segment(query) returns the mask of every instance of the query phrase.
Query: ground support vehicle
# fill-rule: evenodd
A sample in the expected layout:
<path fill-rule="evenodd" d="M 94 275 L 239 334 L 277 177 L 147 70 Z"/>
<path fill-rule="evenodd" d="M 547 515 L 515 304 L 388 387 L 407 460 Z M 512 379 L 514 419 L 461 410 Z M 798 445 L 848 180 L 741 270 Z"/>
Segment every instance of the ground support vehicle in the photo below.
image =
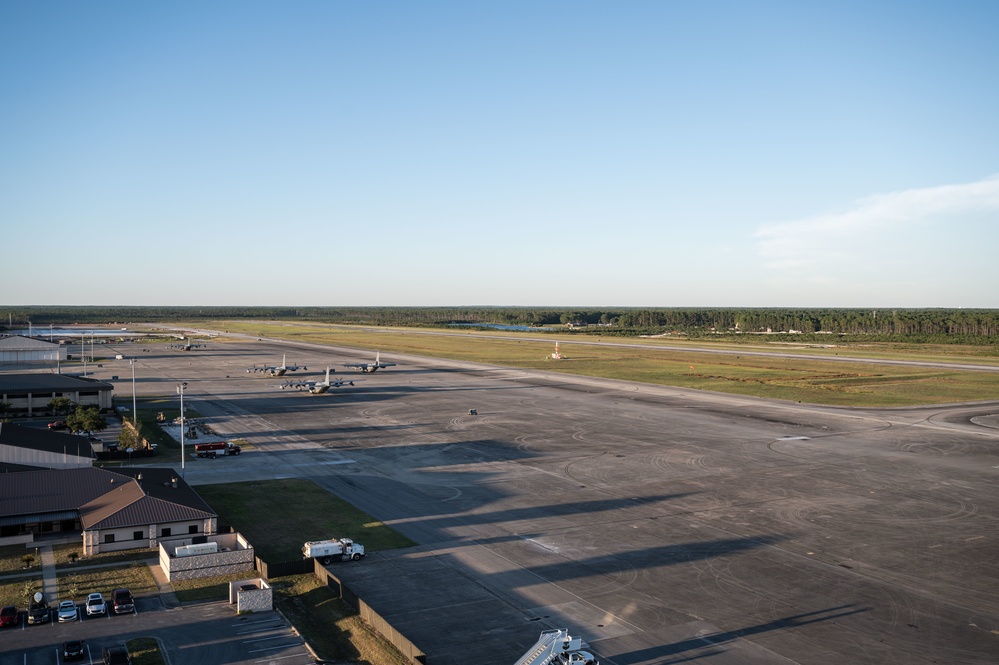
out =
<path fill-rule="evenodd" d="M 567 629 L 556 629 L 542 632 L 537 642 L 517 661 L 516 665 L 589 665 L 599 665 L 595 658 L 585 649 L 589 646 L 578 637 L 573 638 L 569 634 Z"/>
<path fill-rule="evenodd" d="M 201 443 L 195 444 L 195 451 L 198 457 L 206 458 L 214 458 L 218 456 L 235 455 L 239 455 L 241 451 L 239 446 L 230 442 L 213 442 L 211 443 Z"/>
<path fill-rule="evenodd" d="M 329 564 L 333 559 L 338 557 L 343 560 L 358 560 L 365 555 L 364 546 L 347 538 L 336 538 L 327 540 L 306 542 L 303 547 L 303 558 L 315 558 L 325 565 Z"/>

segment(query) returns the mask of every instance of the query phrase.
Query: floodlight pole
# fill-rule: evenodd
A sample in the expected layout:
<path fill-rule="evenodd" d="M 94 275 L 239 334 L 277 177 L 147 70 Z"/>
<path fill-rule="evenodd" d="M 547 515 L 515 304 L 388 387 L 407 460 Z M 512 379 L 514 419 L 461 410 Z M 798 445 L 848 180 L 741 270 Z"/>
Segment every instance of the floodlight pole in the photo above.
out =
<path fill-rule="evenodd" d="M 184 391 L 188 385 L 185 381 L 177 385 L 177 391 L 180 395 L 180 417 L 182 456 L 182 476 L 186 481 L 185 470 L 185 425 L 183 399 Z"/>
<path fill-rule="evenodd" d="M 132 371 L 132 381 L 133 403 L 133 425 L 136 429 L 136 433 L 138 433 L 136 398 L 135 373 L 135 359 L 130 357 L 129 361 Z"/>

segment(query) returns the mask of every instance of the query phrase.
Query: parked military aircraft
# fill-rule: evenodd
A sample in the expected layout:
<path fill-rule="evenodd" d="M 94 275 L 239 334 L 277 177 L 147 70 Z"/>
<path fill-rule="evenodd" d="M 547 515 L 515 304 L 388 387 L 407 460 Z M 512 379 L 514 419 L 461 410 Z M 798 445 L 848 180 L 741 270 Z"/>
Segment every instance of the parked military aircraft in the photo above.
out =
<path fill-rule="evenodd" d="M 191 342 L 189 338 L 181 337 L 183 343 L 176 344 L 172 344 L 168 345 L 168 349 L 169 348 L 187 351 L 198 348 L 207 347 L 207 344 L 203 344 L 199 343 L 195 344 Z"/>
<path fill-rule="evenodd" d="M 286 362 L 286 355 L 283 355 L 281 366 L 272 366 L 268 365 L 260 366 L 256 366 L 246 369 L 247 373 L 268 373 L 272 376 L 283 376 L 287 371 L 307 370 L 307 366 L 298 366 L 296 365 L 288 366 Z"/>
<path fill-rule="evenodd" d="M 353 381 L 347 381 L 337 378 L 331 379 L 331 367 L 327 367 L 324 381 L 313 380 L 303 381 L 288 381 L 281 385 L 281 389 L 290 388 L 295 388 L 301 390 L 307 390 L 313 394 L 323 394 L 333 387 L 341 387 L 345 385 L 353 386 Z"/>
<path fill-rule="evenodd" d="M 371 372 L 375 372 L 377 369 L 390 367 L 397 365 L 394 363 L 384 363 L 380 362 L 380 352 L 377 352 L 375 361 L 371 363 L 352 363 L 344 364 L 344 367 L 355 369 L 360 369 L 361 371 L 366 373 Z"/>

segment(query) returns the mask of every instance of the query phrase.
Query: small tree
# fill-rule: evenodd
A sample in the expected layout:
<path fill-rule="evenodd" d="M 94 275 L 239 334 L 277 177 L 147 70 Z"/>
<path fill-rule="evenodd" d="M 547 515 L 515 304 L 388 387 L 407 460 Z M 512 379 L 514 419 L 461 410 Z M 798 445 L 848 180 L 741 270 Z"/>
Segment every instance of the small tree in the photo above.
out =
<path fill-rule="evenodd" d="M 75 405 L 71 399 L 64 397 L 58 397 L 50 400 L 47 405 L 47 409 L 55 415 L 61 415 L 69 413 L 72 411 Z"/>
<path fill-rule="evenodd" d="M 69 559 L 71 563 L 75 563 L 79 557 L 79 555 L 77 552 L 73 551 L 68 554 L 68 559 Z"/>
<path fill-rule="evenodd" d="M 13 407 L 13 404 L 9 402 L 0 402 L 0 421 L 5 421 L 8 413 L 12 411 Z"/>
<path fill-rule="evenodd" d="M 73 413 L 68 416 L 66 420 L 68 428 L 73 432 L 90 431 L 104 431 L 107 427 L 107 423 L 105 418 L 101 415 L 98 407 L 94 406 L 89 406 L 82 408 L 77 408 Z"/>
<path fill-rule="evenodd" d="M 26 553 L 21 557 L 25 568 L 30 567 L 33 563 L 35 556 L 29 553 Z"/>

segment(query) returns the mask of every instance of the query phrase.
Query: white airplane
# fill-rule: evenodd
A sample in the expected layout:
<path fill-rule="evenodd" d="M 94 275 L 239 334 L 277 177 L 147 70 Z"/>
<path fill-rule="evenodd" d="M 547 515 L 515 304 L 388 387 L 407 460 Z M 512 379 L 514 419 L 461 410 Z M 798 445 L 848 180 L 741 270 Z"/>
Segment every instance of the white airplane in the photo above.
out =
<path fill-rule="evenodd" d="M 287 371 L 307 370 L 307 366 L 298 366 L 296 365 L 288 366 L 286 362 L 286 355 L 283 355 L 282 364 L 279 366 L 255 366 L 246 370 L 249 373 L 268 373 L 272 376 L 283 376 Z"/>
<path fill-rule="evenodd" d="M 295 388 L 301 390 L 307 390 L 312 394 L 323 394 L 333 387 L 341 387 L 345 385 L 353 386 L 353 381 L 347 381 L 337 378 L 331 379 L 331 367 L 327 367 L 324 381 L 313 380 L 301 381 L 288 381 L 281 385 L 281 389 L 290 388 Z"/>
<path fill-rule="evenodd" d="M 380 352 L 377 352 L 375 361 L 372 363 L 354 363 L 344 364 L 344 367 L 356 369 L 360 369 L 363 373 L 375 372 L 377 369 L 390 367 L 397 365 L 394 363 L 384 363 L 380 362 Z"/>

